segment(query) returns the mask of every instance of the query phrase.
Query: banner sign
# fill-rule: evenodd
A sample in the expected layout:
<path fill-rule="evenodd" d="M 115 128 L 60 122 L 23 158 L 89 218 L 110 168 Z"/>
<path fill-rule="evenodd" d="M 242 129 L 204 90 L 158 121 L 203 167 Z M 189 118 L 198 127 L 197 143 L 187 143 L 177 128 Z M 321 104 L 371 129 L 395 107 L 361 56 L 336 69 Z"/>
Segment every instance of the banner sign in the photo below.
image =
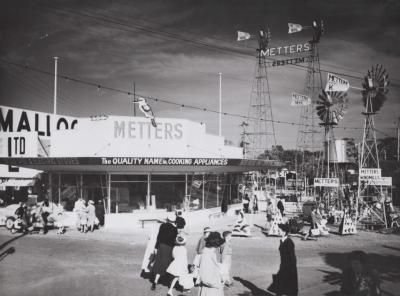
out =
<path fill-rule="evenodd" d="M 392 186 L 392 177 L 370 176 L 360 176 L 360 182 L 363 182 L 365 186 L 366 185 L 387 186 Z"/>
<path fill-rule="evenodd" d="M 293 54 L 298 53 L 307 52 L 311 50 L 311 44 L 307 42 L 308 43 L 300 44 L 289 45 L 276 47 L 271 47 L 264 50 L 261 50 L 261 55 L 266 57 L 270 56 L 283 55 Z"/>
<path fill-rule="evenodd" d="M 272 66 L 272 67 L 289 65 L 294 64 L 303 63 L 307 63 L 313 61 L 318 61 L 318 58 L 316 57 L 306 56 L 308 57 L 300 57 L 289 59 L 281 60 L 277 60 L 270 62 L 266 62 L 267 66 Z"/>
<path fill-rule="evenodd" d="M 337 178 L 314 178 L 314 186 L 325 187 L 339 187 L 339 179 Z"/>
<path fill-rule="evenodd" d="M 345 92 L 349 90 L 350 86 L 349 81 L 338 76 L 334 74 L 330 73 L 328 73 L 327 78 L 327 83 L 325 89 L 326 92 Z"/>
<path fill-rule="evenodd" d="M 381 177 L 381 169 L 379 168 L 360 168 L 359 170 L 359 174 L 360 178 L 363 177 Z"/>
<path fill-rule="evenodd" d="M 305 95 L 300 94 L 292 92 L 291 106 L 303 106 L 310 105 L 311 103 L 311 98 Z"/>

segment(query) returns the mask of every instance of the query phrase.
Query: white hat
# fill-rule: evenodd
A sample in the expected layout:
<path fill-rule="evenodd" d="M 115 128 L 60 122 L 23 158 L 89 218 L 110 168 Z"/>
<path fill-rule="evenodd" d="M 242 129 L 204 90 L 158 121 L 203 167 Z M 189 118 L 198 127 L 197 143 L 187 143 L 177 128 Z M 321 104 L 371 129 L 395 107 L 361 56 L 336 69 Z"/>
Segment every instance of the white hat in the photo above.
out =
<path fill-rule="evenodd" d="M 94 201 L 92 200 L 87 201 L 91 204 L 94 204 Z"/>
<path fill-rule="evenodd" d="M 175 222 L 176 218 L 175 214 L 171 213 L 168 213 L 166 219 L 167 221 L 171 222 Z"/>

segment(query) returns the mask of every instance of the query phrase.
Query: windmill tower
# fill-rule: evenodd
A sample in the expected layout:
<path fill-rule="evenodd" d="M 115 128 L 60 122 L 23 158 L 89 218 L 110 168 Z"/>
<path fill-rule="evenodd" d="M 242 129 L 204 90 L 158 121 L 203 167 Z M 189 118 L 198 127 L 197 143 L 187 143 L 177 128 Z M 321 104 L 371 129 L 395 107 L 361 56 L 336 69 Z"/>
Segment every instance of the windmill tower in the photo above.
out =
<path fill-rule="evenodd" d="M 307 105 L 301 107 L 298 134 L 296 144 L 296 149 L 298 152 L 296 156 L 296 169 L 301 179 L 313 178 L 317 175 L 318 157 L 321 145 L 317 144 L 320 134 L 320 130 L 317 123 L 318 119 L 317 115 L 315 111 L 315 106 L 318 95 L 322 87 L 322 78 L 320 68 L 318 45 L 324 29 L 322 21 L 318 23 L 314 21 L 312 26 L 313 32 L 313 38 L 310 42 L 311 48 L 310 55 L 310 59 L 307 66 L 307 72 L 305 82 L 304 95 L 305 95 L 311 98 L 311 104 Z M 313 154 L 310 159 L 306 159 L 306 152 L 310 152 Z M 298 163 L 299 158 L 300 158 L 300 162 Z"/>
<path fill-rule="evenodd" d="M 381 200 L 383 193 L 382 186 L 377 186 L 372 183 L 361 180 L 361 171 L 366 168 L 371 169 L 376 169 L 380 172 L 380 168 L 376 138 L 374 117 L 383 105 L 383 104 L 386 99 L 386 95 L 388 92 L 388 75 L 381 65 L 377 65 L 370 70 L 369 70 L 362 84 L 363 88 L 362 95 L 363 103 L 365 110 L 362 114 L 365 116 L 364 125 L 362 146 L 361 147 L 361 154 L 359 158 L 359 166 L 360 172 L 358 188 L 358 193 L 359 201 L 365 204 Z M 384 210 L 378 214 L 384 222 Z"/>
<path fill-rule="evenodd" d="M 322 170 L 321 177 L 330 178 L 337 178 L 337 171 L 335 167 L 331 168 L 331 163 L 337 162 L 337 157 L 335 145 L 335 139 L 333 129 L 343 117 L 346 112 L 347 108 L 347 101 L 346 99 L 347 93 L 341 92 L 326 92 L 322 89 L 322 94 L 320 94 L 316 106 L 317 114 L 321 122 L 320 125 L 324 127 L 325 132 L 324 151 L 323 165 L 321 166 Z"/>
<path fill-rule="evenodd" d="M 269 29 L 266 31 L 260 31 L 259 36 L 257 54 L 257 60 L 255 73 L 255 77 L 253 83 L 247 121 L 249 133 L 247 133 L 249 144 L 247 147 L 246 156 L 249 158 L 256 158 L 267 150 L 271 150 L 272 146 L 276 145 L 275 131 L 273 119 L 269 85 L 267 70 L 267 65 L 266 56 L 262 54 L 267 49 L 271 36 Z"/>

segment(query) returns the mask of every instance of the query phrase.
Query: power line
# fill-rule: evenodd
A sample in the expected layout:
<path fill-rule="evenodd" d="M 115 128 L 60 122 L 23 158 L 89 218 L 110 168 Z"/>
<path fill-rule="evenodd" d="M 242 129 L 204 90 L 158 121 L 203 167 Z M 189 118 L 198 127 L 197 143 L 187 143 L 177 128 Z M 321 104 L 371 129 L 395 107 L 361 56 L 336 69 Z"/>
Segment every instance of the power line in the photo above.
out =
<path fill-rule="evenodd" d="M 117 93 L 123 94 L 129 96 L 133 95 L 132 91 L 128 91 L 112 87 L 106 86 L 101 84 L 83 80 L 69 76 L 63 75 L 58 74 L 57 77 L 63 79 L 73 82 L 97 88 L 98 89 L 102 89 Z M 135 94 L 137 95 L 153 101 L 167 104 L 179 107 L 180 108 L 185 108 L 217 114 L 219 114 L 219 110 L 215 110 L 204 107 L 190 105 L 174 102 L 170 100 L 163 98 L 158 98 L 140 94 Z M 249 120 L 249 119 L 254 120 L 273 122 L 279 124 L 283 124 L 295 126 L 311 126 L 313 125 L 306 125 L 293 122 L 277 120 L 265 120 L 261 118 L 248 117 L 248 116 L 242 114 L 236 113 L 223 112 L 222 115 L 229 116 Z M 45 75 L 54 76 L 54 73 L 44 70 L 20 64 L 2 59 L 0 59 L 0 62 L 7 65 L 11 65 L 17 67 Z M 335 127 L 345 130 L 361 130 L 364 128 L 356 127 Z M 319 126 L 314 126 L 316 128 L 322 128 Z"/>
<path fill-rule="evenodd" d="M 250 57 L 254 58 L 253 54 L 221 46 L 214 45 L 206 42 L 190 38 L 174 33 L 169 32 L 164 30 L 156 29 L 136 23 L 132 22 L 129 24 L 118 19 L 112 18 L 108 16 L 104 16 L 99 14 L 95 15 L 78 11 L 74 11 L 70 10 L 53 7 L 47 9 L 61 13 L 89 18 L 101 22 L 124 27 L 126 29 L 118 27 L 116 29 L 132 33 L 132 28 L 153 35 L 161 36 L 161 37 L 169 39 L 174 39 L 188 43 L 196 47 L 204 48 L 222 53 L 233 55 L 241 58 Z M 321 68 L 321 72 L 334 74 L 345 77 L 362 80 L 366 77 L 363 76 L 353 75 Z M 289 67 L 307 69 L 306 65 L 295 64 L 297 65 L 286 65 Z M 400 89 L 400 84 L 394 83 L 392 81 L 391 86 Z M 268 60 L 273 61 L 277 61 L 269 56 Z M 398 80 L 400 79 L 394 78 L 392 80 Z"/>

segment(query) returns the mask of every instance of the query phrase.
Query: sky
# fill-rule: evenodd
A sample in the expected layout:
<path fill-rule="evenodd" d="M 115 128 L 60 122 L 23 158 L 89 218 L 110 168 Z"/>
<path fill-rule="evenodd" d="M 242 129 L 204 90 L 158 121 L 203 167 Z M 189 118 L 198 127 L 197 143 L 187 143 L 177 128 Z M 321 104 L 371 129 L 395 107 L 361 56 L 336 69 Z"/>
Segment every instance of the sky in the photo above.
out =
<path fill-rule="evenodd" d="M 144 96 L 163 99 L 183 105 L 218 110 L 219 86 L 218 73 L 222 72 L 222 111 L 247 116 L 256 63 L 256 39 L 238 43 L 235 38 L 238 30 L 256 34 L 260 29 L 269 27 L 272 35 L 271 43 L 272 47 L 308 42 L 312 33 L 308 30 L 288 35 L 288 22 L 309 25 L 316 19 L 323 19 L 326 28 L 319 45 L 321 66 L 323 70 L 346 74 L 360 78 L 342 77 L 349 80 L 351 85 L 361 88 L 361 79 L 374 64 L 382 64 L 389 74 L 390 84 L 388 98 L 375 120 L 378 137 L 396 136 L 395 123 L 400 115 L 400 1 L 394 0 L 274 0 L 176 0 L 172 1 L 102 0 L 35 0 L 2 0 L 0 12 L 0 104 L 46 112 L 53 111 L 53 77 L 6 64 L 5 61 L 53 72 L 55 55 L 59 58 L 58 67 L 60 75 L 92 82 L 94 86 L 83 85 L 66 79 L 59 79 L 58 94 L 58 114 L 86 116 L 103 114 L 133 116 L 132 96 L 106 90 L 95 85 L 106 86 L 131 92 L 135 83 L 137 93 Z M 282 66 L 268 69 L 272 109 L 274 121 L 299 123 L 300 108 L 289 106 L 292 92 L 303 92 L 305 85 L 306 71 L 304 67 Z M 157 117 L 186 118 L 206 123 L 208 133 L 218 134 L 218 114 L 157 102 L 149 101 Z M 363 109 L 360 90 L 351 89 L 348 93 L 348 110 L 335 132 L 336 137 L 353 137 L 359 142 L 362 138 L 362 130 L 348 127 L 362 128 L 364 119 L 361 113 Z M 298 130 L 296 125 L 275 123 L 276 142 L 286 148 L 295 148 Z M 242 118 L 223 115 L 222 136 L 238 145 L 240 138 Z M 326 71 L 321 78 L 326 82 Z"/>

